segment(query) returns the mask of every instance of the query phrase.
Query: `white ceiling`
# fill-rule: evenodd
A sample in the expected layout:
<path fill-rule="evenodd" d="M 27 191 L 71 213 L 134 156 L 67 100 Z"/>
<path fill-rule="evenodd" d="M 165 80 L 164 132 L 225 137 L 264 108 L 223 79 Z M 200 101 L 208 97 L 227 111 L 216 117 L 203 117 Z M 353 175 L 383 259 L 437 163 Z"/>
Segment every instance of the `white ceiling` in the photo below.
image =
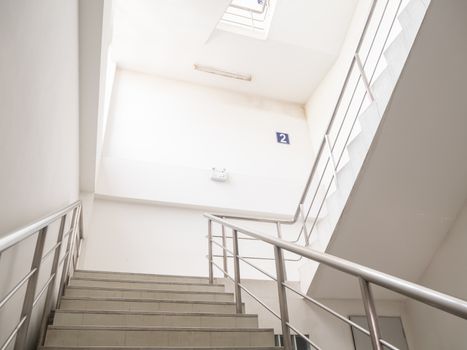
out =
<path fill-rule="evenodd" d="M 116 0 L 114 8 L 114 36 L 112 45 L 113 57 L 121 67 L 158 75 L 170 78 L 293 102 L 302 103 L 306 102 L 318 84 L 332 65 L 340 50 L 358 0 L 278 0 L 269 35 L 266 41 L 218 30 L 216 26 L 225 9 L 229 5 L 229 0 Z M 250 82 L 236 80 L 196 71 L 192 68 L 194 63 L 212 66 L 230 71 L 252 75 L 254 79 Z"/>

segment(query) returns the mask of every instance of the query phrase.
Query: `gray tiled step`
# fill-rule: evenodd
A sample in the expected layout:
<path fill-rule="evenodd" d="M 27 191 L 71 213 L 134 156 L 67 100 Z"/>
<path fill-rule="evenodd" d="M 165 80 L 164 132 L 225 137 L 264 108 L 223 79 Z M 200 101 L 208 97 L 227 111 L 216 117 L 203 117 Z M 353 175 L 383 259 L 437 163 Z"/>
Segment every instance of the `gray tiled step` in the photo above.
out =
<path fill-rule="evenodd" d="M 235 313 L 235 303 L 231 302 L 222 302 L 175 300 L 171 300 L 119 298 L 70 297 L 62 297 L 60 305 L 60 309 L 65 310 L 104 310 L 127 311 L 168 311 L 191 312 L 231 313 Z"/>
<path fill-rule="evenodd" d="M 159 274 L 129 273 L 130 272 L 113 272 L 103 271 L 81 270 L 76 270 L 73 277 L 87 278 L 89 277 L 101 279 L 114 279 L 134 281 L 143 281 L 166 282 L 176 282 L 195 283 L 199 283 L 208 284 L 209 282 L 207 277 L 195 276 L 163 275 Z"/>
<path fill-rule="evenodd" d="M 274 346 L 274 337 L 272 329 L 251 329 L 229 328 L 221 329 L 187 328 L 149 327 L 96 327 L 74 326 L 70 327 L 62 326 L 50 326 L 47 333 L 45 345 L 72 346 L 91 346 L 95 345 L 116 346 L 151 346 L 168 347 L 173 346 L 177 347 L 186 346 L 192 347 L 203 346 L 209 346 L 213 347 L 222 346 Z"/>
<path fill-rule="evenodd" d="M 257 315 L 235 314 L 191 313 L 159 312 L 140 312 L 118 311 L 110 311 L 60 310 L 56 310 L 54 321 L 54 325 L 68 326 L 72 325 L 129 326 L 135 327 L 140 326 L 150 326 L 154 327 L 158 326 L 179 327 L 193 327 L 254 328 L 258 328 L 258 319 Z"/>
<path fill-rule="evenodd" d="M 44 346 L 38 348 L 41 350 L 158 350 L 162 349 L 179 350 L 281 350 L 284 348 L 280 347 L 267 346 L 243 347 L 218 347 L 220 346 L 212 347 L 174 347 L 170 346 L 158 347 L 148 346 L 150 347 L 142 346 Z"/>
<path fill-rule="evenodd" d="M 143 289 L 96 287 L 86 287 L 68 286 L 65 291 L 65 296 L 76 297 L 87 297 L 91 296 L 98 297 L 116 297 L 139 298 L 168 299 L 210 301 L 233 301 L 233 293 L 205 291 L 181 291 L 159 290 Z"/>
<path fill-rule="evenodd" d="M 210 291 L 225 292 L 225 288 L 224 285 L 218 284 L 208 285 L 210 284 L 196 283 L 172 282 L 135 281 L 124 281 L 116 279 L 109 279 L 104 281 L 100 279 L 90 278 L 79 278 L 73 277 L 70 281 L 71 286 L 101 287 L 105 288 L 109 287 L 113 288 L 134 289 L 164 290 L 177 291 Z"/>

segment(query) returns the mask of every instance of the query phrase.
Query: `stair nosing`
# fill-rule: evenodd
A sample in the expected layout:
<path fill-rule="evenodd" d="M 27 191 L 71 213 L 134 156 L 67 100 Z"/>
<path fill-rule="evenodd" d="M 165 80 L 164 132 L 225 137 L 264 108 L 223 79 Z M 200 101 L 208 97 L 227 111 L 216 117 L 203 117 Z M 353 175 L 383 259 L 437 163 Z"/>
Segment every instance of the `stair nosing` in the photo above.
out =
<path fill-rule="evenodd" d="M 274 332 L 274 328 L 256 328 L 250 327 L 246 328 L 218 327 L 220 328 L 192 327 L 165 327 L 143 326 L 99 326 L 77 325 L 72 326 L 54 325 L 49 325 L 48 330 L 98 330 L 129 331 L 189 331 L 212 332 Z"/>
<path fill-rule="evenodd" d="M 187 285 L 200 286 L 221 287 L 225 287 L 225 285 L 223 284 L 196 283 L 186 282 L 159 281 L 151 281 L 129 280 L 111 279 L 93 278 L 72 277 L 70 281 L 77 280 L 94 281 L 105 282 L 109 282 L 132 283 L 153 284 L 157 284 L 180 285 Z"/>
<path fill-rule="evenodd" d="M 159 290 L 140 288 L 126 288 L 118 287 L 114 288 L 108 287 L 83 286 L 70 285 L 65 289 L 70 290 L 68 289 L 95 290 L 118 291 L 131 291 L 154 292 L 160 293 L 167 292 L 165 293 L 187 294 L 202 294 L 225 295 L 234 295 L 234 293 L 227 292 L 211 291 L 199 291 L 171 290 L 169 289 Z"/>
<path fill-rule="evenodd" d="M 93 270 L 84 270 L 78 269 L 74 271 L 76 272 L 91 273 L 114 274 L 128 275 L 139 276 L 145 276 L 166 277 L 187 278 L 192 278 L 208 280 L 209 278 L 205 276 L 199 276 L 177 275 L 156 274 L 144 273 L 124 272 L 120 272 Z"/>
<path fill-rule="evenodd" d="M 67 296 L 63 296 L 61 300 L 80 300 L 103 301 L 121 301 L 126 302 L 124 301 L 133 302 L 164 302 L 171 303 L 202 304 L 225 305 L 235 305 L 235 302 L 219 301 L 189 300 L 167 299 L 163 299 L 143 298 L 145 299 L 137 298 L 113 297 L 81 297 Z"/>
<path fill-rule="evenodd" d="M 253 314 L 222 313 L 200 312 L 187 312 L 165 311 L 139 311 L 117 310 L 93 310 L 85 309 L 87 310 L 71 309 L 57 309 L 54 313 L 73 313 L 80 314 L 84 313 L 89 314 L 113 314 L 136 315 L 147 315 L 186 316 L 195 316 L 218 317 L 236 317 L 253 318 L 257 318 L 259 315 Z"/>

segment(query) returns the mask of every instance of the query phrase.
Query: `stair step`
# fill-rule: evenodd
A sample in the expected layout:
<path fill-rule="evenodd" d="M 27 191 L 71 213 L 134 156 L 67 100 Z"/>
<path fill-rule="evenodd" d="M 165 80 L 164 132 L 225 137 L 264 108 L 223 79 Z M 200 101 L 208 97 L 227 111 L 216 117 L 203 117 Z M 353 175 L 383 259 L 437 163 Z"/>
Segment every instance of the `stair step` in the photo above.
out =
<path fill-rule="evenodd" d="M 236 314 L 198 313 L 155 312 L 106 311 L 65 310 L 56 310 L 54 321 L 54 325 L 65 326 L 87 325 L 88 326 L 128 326 L 135 327 L 142 326 L 144 327 L 149 326 L 154 327 L 158 326 L 181 327 L 214 327 L 237 328 L 258 328 L 258 318 L 256 315 Z"/>
<path fill-rule="evenodd" d="M 208 301 L 233 301 L 233 293 L 229 293 L 212 291 L 181 291 L 159 290 L 144 289 L 118 288 L 90 287 L 86 287 L 68 286 L 65 291 L 65 296 L 76 297 L 88 297 L 92 296 L 97 297 L 115 297 L 138 298 L 169 299 L 185 300 Z"/>
<path fill-rule="evenodd" d="M 162 347 L 144 346 L 44 346 L 38 348 L 41 350 L 158 350 L 162 349 L 179 350 L 282 350 L 282 347 L 266 346 L 244 347 L 245 346 L 237 347 L 226 347 L 222 346 L 210 347 L 171 347 L 166 346 Z"/>
<path fill-rule="evenodd" d="M 210 291 L 225 292 L 225 286 L 221 284 L 212 284 L 214 285 L 199 283 L 173 282 L 136 281 L 129 281 L 114 279 L 102 280 L 98 278 L 81 278 L 73 277 L 70 281 L 70 286 L 93 287 L 99 287 L 108 288 L 106 287 L 129 289 L 140 289 L 159 290 L 182 291 Z"/>
<path fill-rule="evenodd" d="M 200 346 L 208 347 L 229 346 L 241 346 L 245 347 L 258 346 L 274 346 L 274 338 L 273 329 L 237 328 L 214 329 L 198 328 L 142 327 L 111 327 L 69 326 L 50 326 L 48 329 L 45 345 L 72 346 L 96 346 L 100 345 L 109 346 L 147 346 L 156 345 L 161 347 L 174 346 L 189 346 L 193 347 Z"/>
<path fill-rule="evenodd" d="M 87 270 L 76 270 L 73 277 L 87 278 L 89 277 L 104 280 L 111 279 L 115 279 L 129 281 L 142 281 L 165 282 L 173 282 L 196 283 L 208 284 L 209 282 L 208 277 L 194 276 L 166 275 L 158 274 L 131 273 L 129 272 L 115 272 Z"/>
<path fill-rule="evenodd" d="M 65 310 L 96 310 L 133 311 L 169 311 L 192 312 L 230 313 L 236 313 L 235 303 L 231 302 L 201 301 L 175 300 L 144 299 L 118 298 L 75 297 L 63 297 L 60 305 L 60 309 Z"/>

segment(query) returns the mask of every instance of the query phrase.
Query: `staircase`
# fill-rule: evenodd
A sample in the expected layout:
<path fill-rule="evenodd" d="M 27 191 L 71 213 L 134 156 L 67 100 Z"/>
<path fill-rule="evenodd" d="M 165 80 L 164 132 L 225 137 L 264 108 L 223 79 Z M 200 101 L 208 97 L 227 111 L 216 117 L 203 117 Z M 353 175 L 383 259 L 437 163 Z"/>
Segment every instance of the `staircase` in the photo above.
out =
<path fill-rule="evenodd" d="M 272 329 L 258 329 L 258 315 L 237 314 L 233 294 L 225 292 L 224 285 L 219 283 L 209 284 L 207 278 L 199 277 L 156 275 L 76 270 L 53 318 L 53 322 L 48 328 L 43 350 L 62 349 L 234 349 L 277 349 L 274 345 L 274 334 Z"/>

